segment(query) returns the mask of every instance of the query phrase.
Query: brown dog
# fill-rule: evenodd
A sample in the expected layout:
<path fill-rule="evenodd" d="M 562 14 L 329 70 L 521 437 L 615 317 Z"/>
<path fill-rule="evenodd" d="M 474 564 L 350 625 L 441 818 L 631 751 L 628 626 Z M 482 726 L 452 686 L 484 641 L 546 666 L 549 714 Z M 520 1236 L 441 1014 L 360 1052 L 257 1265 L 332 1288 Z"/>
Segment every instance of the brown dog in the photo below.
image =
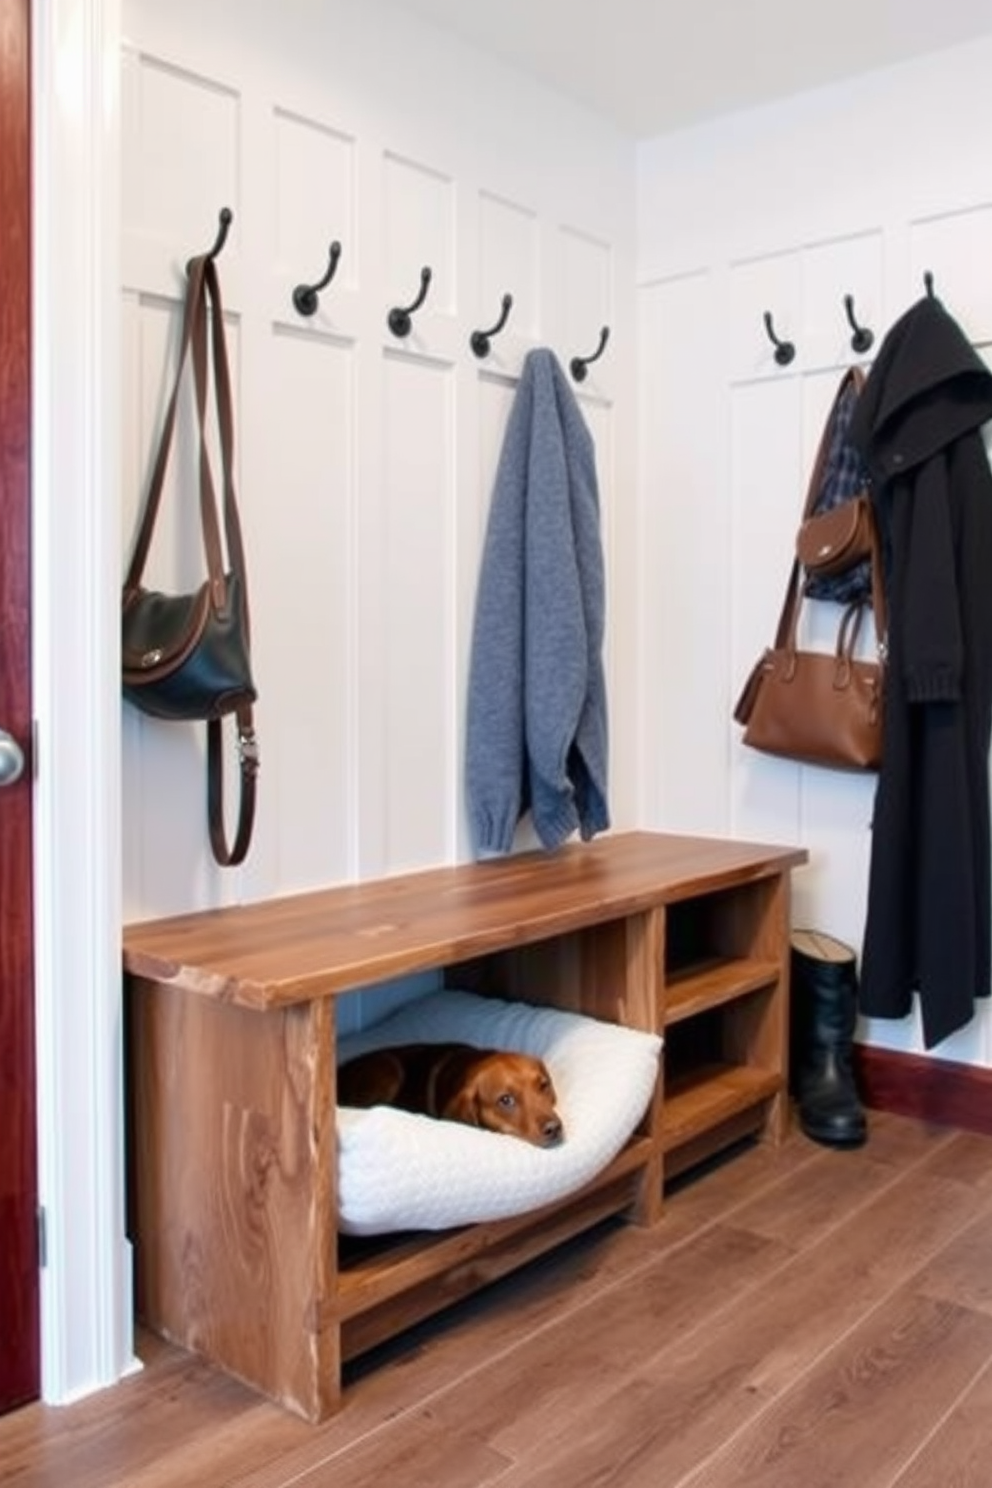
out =
<path fill-rule="evenodd" d="M 452 1043 L 406 1045 L 375 1050 L 348 1061 L 338 1069 L 338 1100 L 344 1105 L 366 1108 L 376 1105 L 388 1105 L 442 1119 L 455 1120 L 492 1131 L 514 1135 L 540 1146 L 552 1146 L 563 1139 L 563 1124 L 555 1109 L 556 1095 L 549 1073 L 541 1060 L 527 1055 Z"/>

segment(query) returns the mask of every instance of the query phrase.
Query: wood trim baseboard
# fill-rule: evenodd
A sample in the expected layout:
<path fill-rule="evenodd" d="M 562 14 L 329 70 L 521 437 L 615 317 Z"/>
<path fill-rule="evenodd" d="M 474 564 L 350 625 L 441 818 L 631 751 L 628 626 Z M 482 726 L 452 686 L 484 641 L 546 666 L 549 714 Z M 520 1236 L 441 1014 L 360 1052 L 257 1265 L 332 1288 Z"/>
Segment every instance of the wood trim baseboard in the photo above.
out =
<path fill-rule="evenodd" d="M 861 1098 L 869 1108 L 922 1119 L 986 1135 L 992 1135 L 992 1069 L 856 1044 L 854 1052 L 854 1070 Z"/>

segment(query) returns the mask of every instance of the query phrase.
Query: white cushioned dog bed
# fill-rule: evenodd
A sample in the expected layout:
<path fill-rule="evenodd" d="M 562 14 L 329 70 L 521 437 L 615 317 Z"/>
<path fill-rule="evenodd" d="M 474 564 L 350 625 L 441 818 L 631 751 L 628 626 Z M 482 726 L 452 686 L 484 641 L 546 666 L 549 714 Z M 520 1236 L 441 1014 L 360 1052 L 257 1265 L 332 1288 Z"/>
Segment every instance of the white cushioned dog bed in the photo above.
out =
<path fill-rule="evenodd" d="M 415 1000 L 371 1028 L 340 1040 L 339 1063 L 374 1048 L 401 1043 L 454 1041 L 530 1054 L 545 1060 L 555 1086 L 566 1139 L 558 1146 L 544 1150 L 518 1138 L 382 1106 L 366 1109 L 338 1107 L 338 1197 L 340 1229 L 357 1236 L 412 1229 L 434 1230 L 510 1217 L 555 1201 L 582 1187 L 617 1155 L 646 1111 L 655 1085 L 661 1040 L 658 1036 L 552 1008 L 503 1001 L 460 991 L 443 991 Z"/>

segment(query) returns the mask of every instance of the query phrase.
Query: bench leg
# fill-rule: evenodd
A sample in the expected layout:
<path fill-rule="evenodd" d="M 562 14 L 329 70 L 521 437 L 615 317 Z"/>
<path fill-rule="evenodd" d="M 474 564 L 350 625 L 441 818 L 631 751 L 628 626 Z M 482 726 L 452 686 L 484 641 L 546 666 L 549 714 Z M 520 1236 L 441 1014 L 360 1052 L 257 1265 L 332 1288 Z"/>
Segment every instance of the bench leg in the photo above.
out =
<path fill-rule="evenodd" d="M 340 1330 L 336 1306 L 337 1281 L 334 1106 L 333 1007 L 329 999 L 262 1012 L 234 1006 L 162 983 L 133 980 L 129 989 L 129 1063 L 131 1212 L 137 1269 L 138 1314 L 152 1329 L 206 1357 L 306 1419 L 317 1422 L 336 1408 L 340 1397 Z"/>

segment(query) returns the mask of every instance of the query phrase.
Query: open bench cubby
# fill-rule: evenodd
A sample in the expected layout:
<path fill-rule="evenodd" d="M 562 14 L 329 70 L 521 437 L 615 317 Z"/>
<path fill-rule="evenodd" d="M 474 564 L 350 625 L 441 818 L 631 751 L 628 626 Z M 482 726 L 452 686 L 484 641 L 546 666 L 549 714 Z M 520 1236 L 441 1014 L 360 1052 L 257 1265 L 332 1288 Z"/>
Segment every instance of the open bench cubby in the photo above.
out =
<path fill-rule="evenodd" d="M 127 988 L 129 1207 L 139 1317 L 154 1331 L 199 1352 L 293 1411 L 318 1422 L 340 1405 L 342 1363 L 615 1213 L 649 1226 L 661 1219 L 664 1180 L 751 1132 L 779 1141 L 787 1126 L 787 995 L 790 869 L 806 860 L 803 850 L 635 831 L 492 862 L 445 868 L 126 926 L 123 945 Z M 541 1003 L 664 1036 L 661 1074 L 645 1117 L 621 1153 L 581 1189 L 542 1208 L 490 1223 L 356 1241 L 337 1233 L 335 1002 L 344 993 L 429 970 L 446 986 L 516 1001 Z"/>

